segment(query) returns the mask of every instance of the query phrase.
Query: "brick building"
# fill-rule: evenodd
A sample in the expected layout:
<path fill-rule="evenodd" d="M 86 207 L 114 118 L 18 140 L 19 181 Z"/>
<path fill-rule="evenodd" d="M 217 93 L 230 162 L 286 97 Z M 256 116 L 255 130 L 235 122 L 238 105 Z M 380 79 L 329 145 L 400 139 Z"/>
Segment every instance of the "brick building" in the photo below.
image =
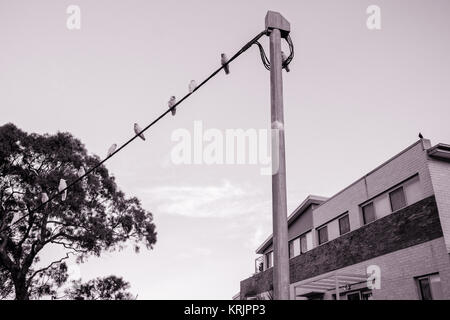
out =
<path fill-rule="evenodd" d="M 330 198 L 310 196 L 288 217 L 288 232 L 290 264 L 290 299 L 346 299 L 351 300 L 376 299 L 450 299 L 450 145 L 440 144 L 432 147 L 429 140 L 421 139 Z M 272 235 L 256 251 L 260 256 L 255 262 L 255 275 L 241 282 L 239 298 L 246 299 L 271 298 L 273 272 L 272 274 L 273 258 Z"/>

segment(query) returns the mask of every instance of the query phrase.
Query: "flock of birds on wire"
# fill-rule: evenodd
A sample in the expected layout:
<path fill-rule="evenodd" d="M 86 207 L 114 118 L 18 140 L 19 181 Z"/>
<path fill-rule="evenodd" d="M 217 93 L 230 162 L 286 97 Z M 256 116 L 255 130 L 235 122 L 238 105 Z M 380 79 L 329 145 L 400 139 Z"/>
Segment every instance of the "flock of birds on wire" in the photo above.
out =
<path fill-rule="evenodd" d="M 67 183 L 64 179 L 60 179 L 58 188 L 58 192 L 62 192 L 61 196 L 61 200 L 65 201 L 67 197 Z M 225 53 L 221 53 L 221 63 L 226 74 L 229 75 L 230 71 L 228 63 L 228 59 Z M 175 96 L 171 96 L 168 102 L 168 106 L 173 116 L 177 115 L 176 114 L 176 108 L 175 106 L 177 101 Z M 134 131 L 141 139 L 145 141 L 146 139 L 139 124 L 134 123 Z M 196 89 L 197 85 L 196 80 L 191 80 L 189 84 L 189 92 L 192 93 Z M 108 158 L 115 152 L 117 148 L 117 144 L 115 143 L 108 149 L 107 156 Z M 46 203 L 49 199 L 48 194 L 44 192 L 41 195 L 41 202 Z M 81 167 L 77 172 L 77 176 L 81 177 L 85 175 L 85 170 Z M 286 55 L 282 51 L 282 56 L 283 62 L 287 59 Z M 289 71 L 286 65 L 285 69 L 288 73 Z"/>
<path fill-rule="evenodd" d="M 64 179 L 60 179 L 58 188 L 58 192 L 62 192 L 61 197 L 64 202 L 67 197 L 67 183 Z M 226 74 L 229 75 L 230 71 L 228 63 L 228 59 L 225 53 L 221 53 L 221 63 Z M 176 98 L 175 96 L 171 96 L 168 102 L 168 106 L 171 112 L 174 117 L 176 114 Z M 139 124 L 134 123 L 134 130 L 135 134 L 145 141 L 146 139 Z M 117 148 L 117 144 L 115 143 L 108 149 L 107 156 L 108 158 L 114 153 Z M 196 80 L 191 80 L 189 84 L 189 92 L 192 93 L 197 86 Z M 43 192 L 41 195 L 41 199 L 42 203 L 46 203 L 49 199 L 47 193 Z M 85 175 L 86 171 L 82 167 L 77 171 L 77 175 L 79 178 Z M 281 51 L 282 59 L 283 64 L 287 58 L 284 52 Z M 290 71 L 287 65 L 283 67 L 286 69 L 287 73 Z M 419 132 L 419 138 L 423 140 L 423 135 Z"/>
<path fill-rule="evenodd" d="M 60 179 L 58 188 L 58 192 L 62 192 L 61 195 L 61 200 L 65 201 L 67 197 L 67 183 L 65 179 Z M 228 59 L 225 53 L 221 53 L 221 63 L 226 74 L 229 75 L 230 71 L 228 63 Z M 175 96 L 171 96 L 168 102 L 168 106 L 171 111 L 173 117 L 176 115 L 176 107 L 173 107 L 176 105 L 177 101 Z M 146 139 L 139 124 L 134 123 L 134 130 L 135 134 L 145 141 Z M 191 80 L 189 84 L 189 92 L 192 93 L 196 89 L 197 85 L 196 80 Z M 108 149 L 107 156 L 108 158 L 115 152 L 117 148 L 117 144 L 115 143 Z M 41 195 L 41 202 L 45 203 L 49 201 L 49 195 L 44 191 Z M 77 171 L 77 175 L 79 178 L 85 175 L 86 171 L 82 167 Z M 284 52 L 282 52 L 282 58 L 283 64 L 287 58 Z M 284 67 L 288 73 L 289 70 L 287 65 Z"/>

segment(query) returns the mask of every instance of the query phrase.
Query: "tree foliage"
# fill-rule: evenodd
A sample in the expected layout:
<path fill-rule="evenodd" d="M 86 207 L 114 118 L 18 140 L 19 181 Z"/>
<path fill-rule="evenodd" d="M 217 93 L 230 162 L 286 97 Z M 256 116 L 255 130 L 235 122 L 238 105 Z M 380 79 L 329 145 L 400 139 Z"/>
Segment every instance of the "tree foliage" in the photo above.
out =
<path fill-rule="evenodd" d="M 74 300 L 131 300 L 136 298 L 128 291 L 130 286 L 128 282 L 124 281 L 121 277 L 111 276 L 101 278 L 97 278 L 84 283 L 79 280 L 72 282 L 72 287 L 66 290 L 65 292 L 68 298 Z"/>
<path fill-rule="evenodd" d="M 13 123 L 0 127 L 0 278 L 5 279 L 0 286 L 0 299 L 3 291 L 13 287 L 16 299 L 27 299 L 51 294 L 67 280 L 67 267 L 64 262 L 71 255 L 76 256 L 78 262 L 89 256 L 100 256 L 101 252 L 122 249 L 126 243 L 133 243 L 137 252 L 142 244 L 150 250 L 156 242 L 156 234 L 152 214 L 141 207 L 140 201 L 136 197 L 128 198 L 118 187 L 114 178 L 103 165 L 69 189 L 66 201 L 62 201 L 61 197 L 56 198 L 35 213 L 33 208 L 38 208 L 41 203 L 41 193 L 45 192 L 50 197 L 58 192 L 59 179 L 64 179 L 69 183 L 77 178 L 77 172 L 82 166 L 86 171 L 102 161 L 97 156 L 89 155 L 83 144 L 69 133 L 58 133 L 54 135 L 29 134 L 19 129 Z M 64 257 L 45 266 L 37 267 L 42 249 L 50 245 L 59 246 L 67 252 Z M 11 227 L 12 224 L 25 215 L 29 215 L 18 223 Z"/>

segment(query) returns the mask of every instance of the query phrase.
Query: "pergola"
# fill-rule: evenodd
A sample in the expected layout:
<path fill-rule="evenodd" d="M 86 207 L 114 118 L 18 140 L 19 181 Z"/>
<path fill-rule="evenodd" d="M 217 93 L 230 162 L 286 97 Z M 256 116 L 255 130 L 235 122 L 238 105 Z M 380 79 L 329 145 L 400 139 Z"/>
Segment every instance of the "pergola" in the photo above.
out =
<path fill-rule="evenodd" d="M 294 297 L 302 296 L 308 293 L 324 293 L 335 290 L 336 294 L 336 299 L 339 300 L 340 298 L 340 287 L 347 287 L 358 284 L 365 283 L 367 280 L 367 275 L 361 274 L 340 273 L 335 271 L 330 273 L 301 281 L 293 284 L 291 290 L 293 290 Z M 300 289 L 303 293 L 299 294 L 296 292 Z"/>

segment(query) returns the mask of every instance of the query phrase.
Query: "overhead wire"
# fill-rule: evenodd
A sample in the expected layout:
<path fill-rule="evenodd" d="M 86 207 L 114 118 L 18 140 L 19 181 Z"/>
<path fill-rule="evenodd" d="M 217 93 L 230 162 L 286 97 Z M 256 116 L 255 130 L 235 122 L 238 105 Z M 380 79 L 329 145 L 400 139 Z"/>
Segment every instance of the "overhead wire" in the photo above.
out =
<path fill-rule="evenodd" d="M 51 196 L 34 209 L 29 210 L 29 212 L 7 226 L 0 230 L 0 233 L 8 229 L 11 231 L 14 226 L 29 216 L 35 213 L 76 184 L 81 181 L 111 158 L 121 151 L 138 137 L 158 122 L 165 116 L 183 102 L 195 92 L 203 86 L 239 56 L 250 48 L 253 44 L 257 43 L 261 46 L 258 41 L 263 35 L 267 34 L 266 29 L 258 34 L 248 42 L 224 64 L 210 75 L 193 89 L 192 92 L 187 93 L 184 97 L 160 115 L 149 124 L 114 151 L 101 161 L 88 170 L 82 175 L 67 185 L 67 186 Z"/>

